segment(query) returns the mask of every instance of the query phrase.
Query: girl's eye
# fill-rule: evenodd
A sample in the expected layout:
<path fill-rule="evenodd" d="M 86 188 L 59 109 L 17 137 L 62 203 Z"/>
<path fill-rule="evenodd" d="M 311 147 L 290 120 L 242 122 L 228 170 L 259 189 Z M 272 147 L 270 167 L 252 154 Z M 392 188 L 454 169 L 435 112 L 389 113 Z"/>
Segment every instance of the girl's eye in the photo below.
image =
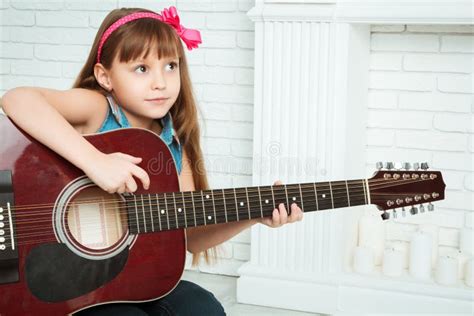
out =
<path fill-rule="evenodd" d="M 177 68 L 178 66 L 178 64 L 174 62 L 171 62 L 167 65 L 169 66 L 173 66 L 171 68 L 172 70 Z"/>
<path fill-rule="evenodd" d="M 146 66 L 142 65 L 139 65 L 138 68 L 137 66 L 135 70 L 141 69 L 139 70 L 144 69 L 145 72 L 146 70 Z"/>

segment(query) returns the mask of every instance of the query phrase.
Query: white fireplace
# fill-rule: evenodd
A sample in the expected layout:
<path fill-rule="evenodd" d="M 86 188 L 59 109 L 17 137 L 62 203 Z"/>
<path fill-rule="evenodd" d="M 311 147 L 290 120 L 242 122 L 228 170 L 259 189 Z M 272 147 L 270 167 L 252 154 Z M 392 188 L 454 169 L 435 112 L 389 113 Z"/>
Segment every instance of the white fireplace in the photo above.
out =
<path fill-rule="evenodd" d="M 255 24 L 255 66 L 253 170 L 253 185 L 270 184 L 276 179 L 291 183 L 367 178 L 365 149 L 367 118 L 369 53 L 371 24 L 403 24 L 458 25 L 473 24 L 471 1 L 374 1 L 258 0 L 248 15 Z M 274 229 L 259 225 L 252 228 L 251 239 L 251 260 L 239 269 L 237 298 L 240 303 L 263 305 L 312 312 L 332 314 L 352 312 L 364 313 L 413 312 L 472 313 L 473 289 L 463 285 L 444 287 L 431 282 L 418 282 L 409 277 L 387 278 L 378 271 L 369 276 L 352 273 L 352 254 L 358 238 L 358 220 L 362 213 L 376 207 L 359 207 L 306 214 L 303 222 Z"/>

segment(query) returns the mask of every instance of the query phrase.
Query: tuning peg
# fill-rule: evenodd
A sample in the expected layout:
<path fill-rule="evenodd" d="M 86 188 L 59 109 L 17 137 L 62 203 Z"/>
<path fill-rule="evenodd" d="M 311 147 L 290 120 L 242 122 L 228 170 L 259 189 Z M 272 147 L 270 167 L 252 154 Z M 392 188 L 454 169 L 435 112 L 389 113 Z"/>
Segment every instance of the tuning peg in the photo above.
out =
<path fill-rule="evenodd" d="M 427 162 L 423 162 L 422 164 L 421 162 L 421 169 L 423 170 L 427 170 L 429 167 Z"/>
<path fill-rule="evenodd" d="M 394 168 L 394 166 L 393 162 L 386 162 L 386 164 L 385 168 L 388 170 L 390 170 Z"/>
<path fill-rule="evenodd" d="M 406 212 L 405 207 L 402 207 L 402 217 L 406 217 Z"/>
<path fill-rule="evenodd" d="M 424 205 L 422 203 L 419 207 L 420 213 L 424 213 L 425 211 Z"/>
<path fill-rule="evenodd" d="M 417 161 L 416 163 L 413 164 L 413 168 L 415 171 L 419 169 L 420 165 Z"/>
<path fill-rule="evenodd" d="M 412 215 L 416 215 L 418 213 L 418 209 L 416 207 L 412 206 L 410 210 L 410 212 Z"/>
<path fill-rule="evenodd" d="M 376 168 L 379 170 L 381 170 L 383 167 L 383 163 L 381 162 L 377 162 L 376 164 Z"/>
<path fill-rule="evenodd" d="M 434 209 L 434 205 L 430 203 L 428 205 L 428 211 L 433 211 Z"/>
<path fill-rule="evenodd" d="M 403 168 L 408 171 L 411 167 L 411 164 L 407 162 L 404 162 L 403 164 Z"/>
<path fill-rule="evenodd" d="M 397 212 L 395 208 L 392 213 L 393 218 L 396 219 L 397 217 Z"/>
<path fill-rule="evenodd" d="M 390 216 L 389 213 L 384 210 L 384 211 L 381 216 L 383 220 L 385 220 L 389 219 Z"/>

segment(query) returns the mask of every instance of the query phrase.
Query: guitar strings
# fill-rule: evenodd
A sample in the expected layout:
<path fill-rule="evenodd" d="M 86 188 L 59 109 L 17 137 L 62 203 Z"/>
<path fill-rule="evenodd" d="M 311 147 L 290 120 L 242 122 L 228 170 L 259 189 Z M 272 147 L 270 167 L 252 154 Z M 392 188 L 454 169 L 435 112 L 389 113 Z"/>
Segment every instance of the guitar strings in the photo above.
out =
<path fill-rule="evenodd" d="M 15 218 L 17 223 L 26 222 L 20 218 L 43 215 L 48 215 L 51 213 L 51 209 L 44 209 L 26 212 L 22 212 L 17 214 Z M 342 197 L 347 198 L 347 190 L 335 188 L 332 195 L 333 199 L 338 199 Z M 105 202 L 101 200 L 96 200 L 99 205 L 106 206 L 112 204 L 115 206 L 116 203 L 124 203 L 124 201 L 117 199 L 110 199 Z M 194 195 L 192 199 L 177 196 L 179 198 L 169 196 L 168 199 L 171 199 L 181 205 L 181 200 L 184 199 L 183 205 L 193 202 Z M 151 198 L 150 194 L 149 199 L 157 205 L 161 204 L 165 205 L 165 197 Z M 355 193 L 349 194 L 350 199 L 348 201 L 350 204 L 350 200 L 358 197 L 366 195 L 365 190 L 362 192 L 363 188 L 359 189 L 360 193 Z M 301 193 L 306 196 L 309 194 L 314 194 L 317 192 L 311 189 L 309 191 L 305 190 L 310 188 L 302 188 Z M 252 193 L 247 196 L 254 202 L 254 198 L 259 198 L 269 193 L 260 193 L 262 194 L 253 195 Z M 239 199 L 246 200 L 247 195 L 243 195 L 243 192 L 239 192 L 239 194 L 235 193 L 235 199 Z M 213 198 L 214 202 L 218 202 L 224 200 L 229 200 L 224 196 L 221 198 Z M 119 210 L 127 209 L 127 206 L 113 207 Z M 75 205 L 79 205 L 92 204 L 90 203 L 85 203 L 83 200 L 79 203 L 75 203 Z M 276 193 L 278 199 L 281 199 L 282 191 Z M 387 195 L 389 194 L 371 193 L 372 196 L 381 195 Z M 198 203 L 201 196 L 197 196 L 194 203 Z M 136 200 L 137 205 L 141 205 L 141 199 Z M 298 190 L 295 189 L 294 195 L 300 195 Z M 271 200 L 275 200 L 269 196 L 266 197 Z M 169 202 L 168 205 L 174 204 L 174 202 Z M 143 201 L 148 203 L 146 197 Z M 387 185 L 384 187 L 389 187 L 394 185 Z M 328 195 L 331 194 L 328 192 L 324 192 Z M 402 193 L 396 193 L 397 196 Z M 284 196 L 288 195 L 285 192 Z M 265 200 L 263 197 L 261 200 Z M 134 200 L 129 202 L 135 202 Z M 141 197 L 148 195 L 146 194 Z M 320 199 L 318 197 L 318 202 Z M 323 202 L 325 200 L 321 200 Z M 275 196 L 275 189 L 274 194 Z M 220 194 L 215 195 L 221 195 Z M 251 193 L 255 192 L 250 192 Z"/>
<path fill-rule="evenodd" d="M 56 204 L 53 203 L 48 204 L 40 204 L 22 205 L 18 207 L 11 207 L 10 210 L 17 210 L 26 209 L 30 210 L 35 209 L 41 209 L 45 207 L 52 207 Z M 401 182 L 408 184 L 415 182 L 424 181 L 428 180 L 414 179 L 408 182 L 410 180 L 397 180 L 387 183 L 386 180 L 381 181 L 390 187 Z M 82 200 L 83 204 L 88 204 L 96 202 L 99 203 L 110 203 L 123 202 L 123 199 L 108 199 L 109 202 L 104 202 L 100 199 L 96 199 L 94 200 Z M 335 190 L 347 191 L 345 188 L 345 184 L 337 184 L 330 186 Z M 387 186 L 381 186 L 376 184 L 368 187 L 372 190 L 376 189 L 387 188 Z M 303 189 L 308 189 L 313 190 L 313 184 L 305 184 L 300 186 Z M 194 192 L 202 192 L 206 190 L 202 190 L 198 191 L 166 192 L 166 194 Z M 284 185 L 280 186 L 273 186 L 274 190 L 273 191 L 284 188 Z M 273 190 L 267 190 L 259 190 L 263 194 L 267 194 Z M 319 190 L 328 190 L 330 185 L 326 185 L 326 188 L 319 188 Z M 222 192 L 221 189 L 213 189 L 212 191 L 216 191 Z M 362 184 L 358 183 L 357 184 L 358 185 L 365 187 L 365 183 Z M 351 185 L 357 185 L 354 183 L 348 184 L 348 188 Z M 338 189 L 337 186 L 344 187 L 343 189 Z M 30 211 L 29 214 L 34 214 L 34 211 Z M 237 188 L 234 190 L 240 190 L 243 188 Z M 303 185 L 311 186 L 311 188 L 306 187 Z M 233 190 L 228 188 L 222 190 Z M 249 187 L 250 189 L 259 187 Z M 243 194 L 243 192 L 238 192 L 239 194 Z M 26 212 L 22 212 L 21 214 L 26 214 Z M 4 210 L 7 208 L 4 206 Z M 162 193 L 156 193 L 159 194 L 164 194 Z"/>

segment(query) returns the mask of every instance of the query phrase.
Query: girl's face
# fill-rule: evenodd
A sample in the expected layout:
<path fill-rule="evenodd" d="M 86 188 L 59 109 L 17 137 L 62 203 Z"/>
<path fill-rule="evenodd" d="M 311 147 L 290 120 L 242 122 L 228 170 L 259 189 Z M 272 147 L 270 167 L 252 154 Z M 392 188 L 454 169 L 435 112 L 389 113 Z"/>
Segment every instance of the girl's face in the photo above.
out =
<path fill-rule="evenodd" d="M 120 106 L 123 108 L 132 126 L 139 127 L 148 127 L 153 120 L 164 117 L 175 102 L 178 96 L 180 89 L 179 57 L 175 57 L 158 59 L 157 55 L 150 53 L 146 59 L 142 58 L 125 63 L 121 62 L 116 58 L 113 63 L 109 73 L 109 78 L 112 92 Z M 163 100 L 155 100 L 159 98 L 166 98 Z"/>

